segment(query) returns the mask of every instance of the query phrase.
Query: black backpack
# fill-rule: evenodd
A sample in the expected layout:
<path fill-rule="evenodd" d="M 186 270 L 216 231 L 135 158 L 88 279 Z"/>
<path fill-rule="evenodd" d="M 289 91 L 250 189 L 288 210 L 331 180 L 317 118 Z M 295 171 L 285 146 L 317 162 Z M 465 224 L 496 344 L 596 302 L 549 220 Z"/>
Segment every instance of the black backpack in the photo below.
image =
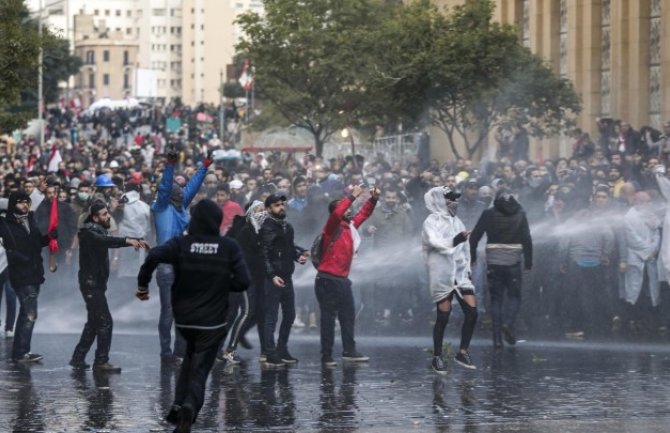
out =
<path fill-rule="evenodd" d="M 314 268 L 318 269 L 319 264 L 323 257 L 323 253 L 331 248 L 336 240 L 339 238 L 342 233 L 342 228 L 338 226 L 336 233 L 330 241 L 326 249 L 324 251 L 323 244 L 323 232 L 316 236 L 312 244 L 310 251 L 310 258 Z"/>

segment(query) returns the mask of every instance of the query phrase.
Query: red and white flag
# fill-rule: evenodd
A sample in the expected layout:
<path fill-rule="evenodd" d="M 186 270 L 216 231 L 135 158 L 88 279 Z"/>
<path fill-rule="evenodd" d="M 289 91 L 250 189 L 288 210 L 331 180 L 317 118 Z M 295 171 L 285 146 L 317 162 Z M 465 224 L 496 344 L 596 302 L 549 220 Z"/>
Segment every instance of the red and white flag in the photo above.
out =
<path fill-rule="evenodd" d="M 54 144 L 51 150 L 48 166 L 48 172 L 57 172 L 59 169 L 59 165 L 62 160 L 62 158 L 57 144 Z"/>
<path fill-rule="evenodd" d="M 245 59 L 243 69 L 241 75 L 238 80 L 238 81 L 243 88 L 248 91 L 253 87 L 254 79 L 249 63 L 249 59 Z"/>

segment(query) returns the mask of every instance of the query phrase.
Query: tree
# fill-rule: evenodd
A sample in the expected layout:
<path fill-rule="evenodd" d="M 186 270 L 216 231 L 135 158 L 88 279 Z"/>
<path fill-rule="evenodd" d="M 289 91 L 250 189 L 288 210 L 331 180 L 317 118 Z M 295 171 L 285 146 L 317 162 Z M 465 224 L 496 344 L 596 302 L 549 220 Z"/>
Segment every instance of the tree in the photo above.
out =
<path fill-rule="evenodd" d="M 494 3 L 489 0 L 476 0 L 454 8 L 449 15 L 443 15 L 426 0 L 421 0 L 397 10 L 394 16 L 379 29 L 376 38 L 382 42 L 377 62 L 379 73 L 375 81 L 375 90 L 388 94 L 386 105 L 400 116 L 418 122 L 423 119 L 444 131 L 454 154 L 460 158 L 458 143 L 463 143 L 468 157 L 472 157 L 482 146 L 492 129 L 508 123 L 526 127 L 531 135 L 539 137 L 555 133 L 571 125 L 573 115 L 581 110 L 579 99 L 570 81 L 557 76 L 536 56 L 520 45 L 515 28 L 493 22 Z"/>
<path fill-rule="evenodd" d="M 333 133 L 345 127 L 357 126 L 362 118 L 368 99 L 366 84 L 372 71 L 368 66 L 373 45 L 369 35 L 389 14 L 397 3 L 383 0 L 266 0 L 265 5 L 265 15 L 261 17 L 253 12 L 238 17 L 238 22 L 247 37 L 236 46 L 238 55 L 248 58 L 255 69 L 256 95 L 272 104 L 274 108 L 293 125 L 308 130 L 313 136 L 317 156 L 322 154 L 324 144 Z"/>
<path fill-rule="evenodd" d="M 28 10 L 22 0 L 0 0 L 0 54 L 0 132 L 9 132 L 15 129 L 23 127 L 31 116 L 31 113 L 23 110 L 16 112 L 10 112 L 11 107 L 21 102 L 21 92 L 36 85 L 35 74 L 39 64 L 39 51 L 44 41 L 39 36 L 37 30 L 28 25 L 30 19 Z"/>

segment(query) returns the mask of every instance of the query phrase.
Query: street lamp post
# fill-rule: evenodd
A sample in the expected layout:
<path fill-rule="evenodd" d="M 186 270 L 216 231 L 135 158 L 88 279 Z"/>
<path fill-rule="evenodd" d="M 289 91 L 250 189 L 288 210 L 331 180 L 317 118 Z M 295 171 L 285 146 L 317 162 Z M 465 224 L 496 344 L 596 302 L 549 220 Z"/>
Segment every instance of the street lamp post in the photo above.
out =
<path fill-rule="evenodd" d="M 43 51 L 42 44 L 43 26 L 42 19 L 43 7 L 42 0 L 40 0 L 39 5 L 38 28 L 38 33 L 40 42 L 38 66 L 38 118 L 40 133 L 40 145 L 44 145 L 45 135 L 43 113 Z"/>

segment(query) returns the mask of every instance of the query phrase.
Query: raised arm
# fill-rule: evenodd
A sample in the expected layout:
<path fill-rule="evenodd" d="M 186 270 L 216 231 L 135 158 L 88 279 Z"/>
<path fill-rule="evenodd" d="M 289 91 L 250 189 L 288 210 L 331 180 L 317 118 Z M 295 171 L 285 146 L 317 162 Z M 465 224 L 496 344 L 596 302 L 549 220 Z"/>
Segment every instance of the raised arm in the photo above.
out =
<path fill-rule="evenodd" d="M 168 206 L 170 202 L 171 196 L 172 185 L 174 180 L 174 168 L 173 164 L 168 163 L 165 167 L 161 180 L 158 187 L 158 191 L 156 199 L 152 207 L 154 210 L 158 209 L 162 209 Z"/>

